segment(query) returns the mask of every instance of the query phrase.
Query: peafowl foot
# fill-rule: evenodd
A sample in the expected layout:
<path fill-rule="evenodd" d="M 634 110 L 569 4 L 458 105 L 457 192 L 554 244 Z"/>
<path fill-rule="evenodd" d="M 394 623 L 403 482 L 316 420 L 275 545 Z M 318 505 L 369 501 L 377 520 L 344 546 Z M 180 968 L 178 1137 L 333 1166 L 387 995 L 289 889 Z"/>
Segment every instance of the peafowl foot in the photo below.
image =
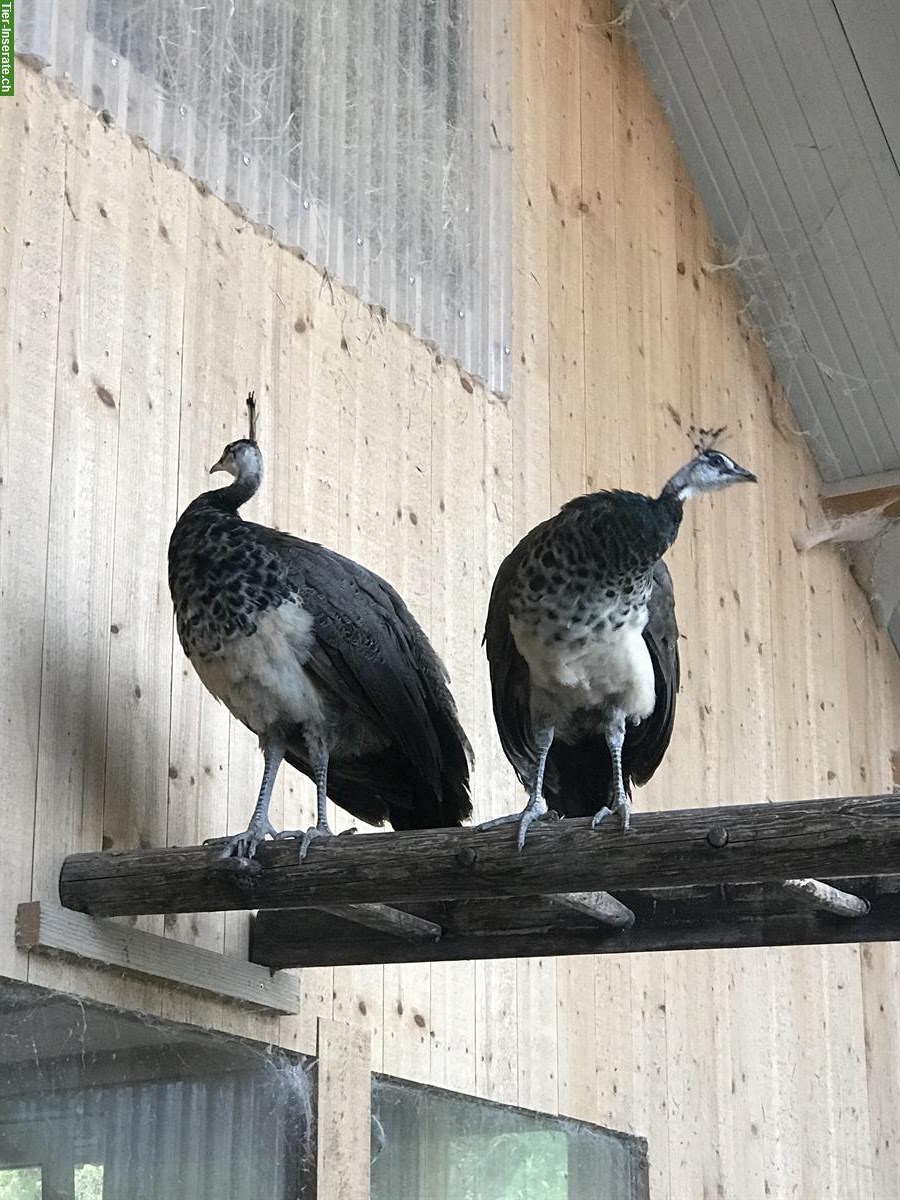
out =
<path fill-rule="evenodd" d="M 304 862 L 313 841 L 320 840 L 326 841 L 338 837 L 344 837 L 355 834 L 357 831 L 355 826 L 336 834 L 331 830 L 327 823 L 321 823 L 304 830 L 286 830 L 275 835 L 277 840 L 299 839 L 301 843 L 299 855 L 299 862 Z"/>
<path fill-rule="evenodd" d="M 618 814 L 621 820 L 623 832 L 628 832 L 630 825 L 631 803 L 626 795 L 622 794 L 611 799 L 610 804 L 602 807 L 593 817 L 591 823 L 591 828 L 597 828 L 611 816 Z"/>
<path fill-rule="evenodd" d="M 264 841 L 266 837 L 277 837 L 276 831 L 267 817 L 258 818 L 254 816 L 246 830 L 238 834 L 227 837 L 224 841 L 218 838 L 207 839 L 203 845 L 221 845 L 222 849 L 218 857 L 222 860 L 233 858 L 241 858 L 252 859 L 255 855 L 259 844 Z"/>
<path fill-rule="evenodd" d="M 548 810 L 540 805 L 534 805 L 530 802 L 522 812 L 509 814 L 479 824 L 476 828 L 480 831 L 501 827 L 508 824 L 518 824 L 517 846 L 519 850 L 523 849 L 527 832 L 531 825 L 540 821 L 555 821 L 559 819 L 558 813 L 553 810 Z"/>

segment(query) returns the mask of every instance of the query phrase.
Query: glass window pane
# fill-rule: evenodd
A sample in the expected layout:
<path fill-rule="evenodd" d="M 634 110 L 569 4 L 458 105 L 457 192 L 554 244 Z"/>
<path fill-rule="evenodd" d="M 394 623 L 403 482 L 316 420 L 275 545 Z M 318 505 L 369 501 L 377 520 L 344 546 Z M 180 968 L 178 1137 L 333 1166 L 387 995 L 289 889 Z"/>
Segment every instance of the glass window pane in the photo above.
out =
<path fill-rule="evenodd" d="M 42 1195 L 88 1200 L 311 1200 L 312 1106 L 306 1060 L 260 1044 L 149 1019 L 17 984 L 0 983 L 0 1200 L 41 1200 Z"/>
<path fill-rule="evenodd" d="M 373 1139 L 372 1200 L 534 1200 L 644 1200 L 647 1194 L 646 1144 L 640 1139 L 596 1126 L 517 1109 L 406 1082 L 378 1077 L 373 1084 Z"/>

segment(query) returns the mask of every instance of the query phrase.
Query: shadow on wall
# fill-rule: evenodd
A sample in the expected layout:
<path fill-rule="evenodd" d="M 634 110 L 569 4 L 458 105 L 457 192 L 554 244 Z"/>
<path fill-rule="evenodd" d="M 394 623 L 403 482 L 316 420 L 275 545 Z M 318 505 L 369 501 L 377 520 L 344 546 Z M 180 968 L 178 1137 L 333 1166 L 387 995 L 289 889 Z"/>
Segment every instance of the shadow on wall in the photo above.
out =
<path fill-rule="evenodd" d="M 43 621 L 43 659 L 39 737 L 38 809 L 53 828 L 37 829 L 38 846 L 56 849 L 60 857 L 73 852 L 103 849 L 145 848 L 166 843 L 169 742 L 170 671 L 144 671 L 145 683 L 133 683 L 134 667 L 129 667 L 127 684 L 123 681 L 124 670 L 115 665 L 117 636 L 130 634 L 130 641 L 147 636 L 147 630 L 126 631 L 113 622 L 106 637 L 98 636 L 96 628 L 81 631 L 49 607 Z M 122 647 L 121 656 L 129 655 L 131 647 Z"/>

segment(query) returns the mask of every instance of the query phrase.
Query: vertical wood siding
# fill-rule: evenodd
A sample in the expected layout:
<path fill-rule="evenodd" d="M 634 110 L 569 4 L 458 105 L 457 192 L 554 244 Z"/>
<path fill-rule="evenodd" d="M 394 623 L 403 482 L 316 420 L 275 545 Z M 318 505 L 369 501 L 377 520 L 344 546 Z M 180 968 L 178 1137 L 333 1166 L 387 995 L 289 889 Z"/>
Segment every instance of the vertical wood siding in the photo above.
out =
<path fill-rule="evenodd" d="M 653 1198 L 889 1200 L 899 1172 L 898 950 L 887 945 L 303 971 L 304 1011 L 298 1018 L 272 1018 L 69 964 L 28 959 L 12 945 L 12 908 L 21 899 L 53 896 L 60 859 L 71 851 L 194 841 L 241 826 L 254 800 L 260 766 L 254 739 L 202 690 L 173 638 L 163 553 L 177 511 L 207 483 L 207 466 L 244 426 L 243 396 L 257 389 L 268 478 L 249 515 L 333 545 L 388 575 L 402 589 L 446 660 L 476 755 L 476 817 L 512 809 L 521 799 L 493 732 L 480 636 L 492 574 L 514 540 L 569 496 L 598 485 L 653 489 L 688 455 L 687 426 L 728 423 L 734 454 L 760 474 L 760 487 L 695 502 L 672 554 L 685 674 L 672 750 L 654 781 L 635 798 L 641 808 L 877 791 L 891 787 L 891 752 L 900 746 L 900 664 L 839 557 L 827 548 L 799 555 L 791 538 L 816 506 L 817 478 L 757 336 L 743 325 L 737 293 L 725 275 L 704 272 L 714 255 L 709 226 L 637 61 L 605 0 L 516 3 L 513 400 L 497 402 L 442 359 L 43 79 L 23 67 L 18 96 L 0 109 L 0 247 L 0 397 L 0 783 L 5 819 L 0 973 L 99 999 L 313 1051 L 318 1015 L 365 1027 L 377 1069 L 630 1130 L 649 1137 Z M 240 954 L 247 918 L 208 914 L 145 921 L 171 936 Z M 295 827 L 312 817 L 312 788 L 284 772 L 274 818 Z"/>

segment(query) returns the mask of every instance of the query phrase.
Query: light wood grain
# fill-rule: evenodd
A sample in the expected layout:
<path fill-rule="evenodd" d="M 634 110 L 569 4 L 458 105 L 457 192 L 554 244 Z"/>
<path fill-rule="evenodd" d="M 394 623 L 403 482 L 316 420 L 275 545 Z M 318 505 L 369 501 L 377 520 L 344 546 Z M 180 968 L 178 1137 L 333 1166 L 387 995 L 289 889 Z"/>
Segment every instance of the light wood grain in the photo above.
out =
<path fill-rule="evenodd" d="M 371 1097 L 370 1052 L 368 1032 L 363 1029 L 320 1018 L 318 1023 L 317 1068 L 318 1091 L 316 1200 L 369 1200 L 370 1147 L 371 1143 Z"/>
<path fill-rule="evenodd" d="M 54 865 L 75 846 L 101 845 L 107 733 L 112 574 L 116 513 L 116 471 L 121 397 L 125 282 L 119 267 L 126 255 L 128 210 L 124 195 L 110 185 L 128 161 L 127 143 L 109 136 L 100 118 L 72 101 L 65 112 L 69 140 L 80 148 L 66 155 L 62 240 L 62 282 L 51 307 L 58 308 L 58 344 L 45 597 L 34 597 L 35 613 L 43 607 L 43 655 L 35 839 L 42 852 L 33 859 L 33 896 L 54 895 Z M 31 981 L 60 986 L 68 973 L 35 958 L 28 969 Z"/>
<path fill-rule="evenodd" d="M 116 484 L 117 498 L 114 543 L 110 567 L 112 582 L 108 691 L 119 700 L 109 707 L 103 819 L 104 842 L 110 848 L 138 845 L 161 845 L 166 843 L 173 649 L 173 633 L 166 580 L 168 529 L 176 520 L 188 199 L 189 182 L 174 172 L 154 172 L 146 153 L 131 144 L 123 171 L 128 189 L 106 205 L 108 223 L 120 224 L 126 241 L 122 269 L 124 288 L 135 300 L 126 307 L 123 335 Z M 160 518 L 147 526 L 145 504 L 138 499 L 145 488 L 151 492 Z M 161 934 L 162 921 L 151 921 L 142 926 Z"/>
<path fill-rule="evenodd" d="M 4 382 L 0 396 L 0 776 L 9 838 L 7 867 L 0 876 L 0 911 L 7 913 L 31 894 L 38 757 L 38 732 L 42 701 L 43 609 L 48 567 L 47 551 L 54 416 L 54 391 L 58 372 L 71 369 L 58 355 L 58 342 L 66 152 L 62 125 L 57 112 L 42 100 L 42 85 L 31 72 L 21 71 L 18 97 L 5 99 L 0 128 L 0 154 L 9 166 L 0 179 L 0 234 L 5 276 L 0 292 L 0 375 Z M 20 978 L 27 974 L 27 960 L 10 939 L 0 940 L 0 972 Z"/>

